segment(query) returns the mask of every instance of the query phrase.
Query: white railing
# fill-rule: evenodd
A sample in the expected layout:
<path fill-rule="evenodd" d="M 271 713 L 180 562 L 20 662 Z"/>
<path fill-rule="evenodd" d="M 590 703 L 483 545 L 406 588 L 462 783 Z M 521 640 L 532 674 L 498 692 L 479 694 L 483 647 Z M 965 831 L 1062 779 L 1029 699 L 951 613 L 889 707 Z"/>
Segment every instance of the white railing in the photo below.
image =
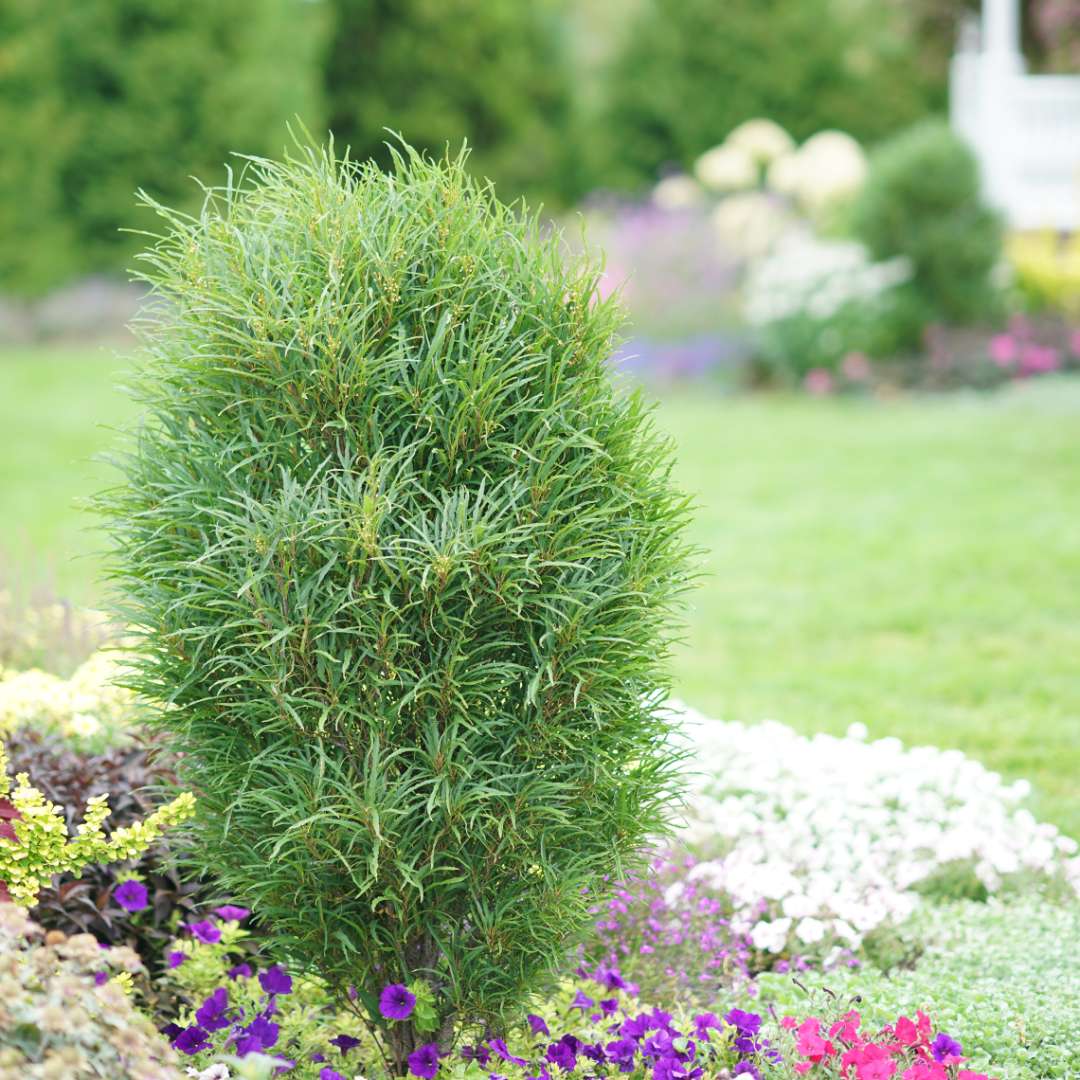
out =
<path fill-rule="evenodd" d="M 1048 228 L 1080 230 L 1080 76 L 1028 75 L 1001 13 L 1002 7 L 1016 9 L 1006 0 L 987 0 L 984 10 L 982 35 L 969 34 L 953 59 L 950 84 L 950 115 L 953 128 L 969 141 L 979 160 L 987 198 L 1001 209 L 1012 227 L 1024 229 Z"/>

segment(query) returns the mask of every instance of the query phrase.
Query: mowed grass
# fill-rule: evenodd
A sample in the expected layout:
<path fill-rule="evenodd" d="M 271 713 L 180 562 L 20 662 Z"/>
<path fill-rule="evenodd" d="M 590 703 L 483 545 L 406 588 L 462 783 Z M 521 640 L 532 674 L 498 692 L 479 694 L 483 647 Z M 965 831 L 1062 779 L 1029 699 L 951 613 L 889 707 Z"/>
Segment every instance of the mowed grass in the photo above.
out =
<path fill-rule="evenodd" d="M 804 731 L 841 731 L 861 720 L 873 735 L 961 748 L 1011 777 L 1027 777 L 1036 785 L 1035 811 L 1080 836 L 1080 384 L 1060 381 L 988 397 L 955 397 L 884 404 L 772 398 L 724 399 L 702 389 L 667 393 L 661 402 L 658 420 L 679 440 L 679 479 L 699 500 L 694 539 L 707 550 L 705 576 L 693 596 L 686 641 L 675 659 L 675 688 L 686 701 L 716 716 L 750 721 L 773 717 Z M 62 593 L 84 603 L 98 595 L 96 550 L 102 542 L 75 502 L 108 479 L 109 469 L 89 459 L 106 449 L 133 410 L 116 388 L 124 366 L 109 350 L 0 352 L 0 547 L 24 582 L 52 580 Z"/>

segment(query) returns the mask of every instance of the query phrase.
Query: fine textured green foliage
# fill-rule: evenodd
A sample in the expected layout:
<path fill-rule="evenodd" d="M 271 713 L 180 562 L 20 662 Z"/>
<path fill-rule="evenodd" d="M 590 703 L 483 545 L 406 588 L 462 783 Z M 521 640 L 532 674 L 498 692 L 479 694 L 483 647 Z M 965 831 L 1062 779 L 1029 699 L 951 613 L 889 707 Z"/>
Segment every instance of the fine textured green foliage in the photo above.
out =
<path fill-rule="evenodd" d="M 466 174 L 463 156 L 437 165 L 404 148 L 391 175 L 310 149 L 284 164 L 256 161 L 238 185 L 213 193 L 195 220 L 162 209 L 170 230 L 146 257 L 146 276 L 169 302 L 144 329 L 147 362 L 140 390 L 150 415 L 109 504 L 130 621 L 144 632 L 143 692 L 177 706 L 160 717 L 184 757 L 179 772 L 199 795 L 197 863 L 268 923 L 292 958 L 367 994 L 389 981 L 430 980 L 443 1020 L 486 1016 L 517 1000 L 563 953 L 569 934 L 583 924 L 591 896 L 664 822 L 672 802 L 673 756 L 658 705 L 673 602 L 687 582 L 686 502 L 669 484 L 670 452 L 638 394 L 619 394 L 606 365 L 618 313 L 596 294 L 597 267 L 565 262 L 560 242 L 512 212 Z"/>
<path fill-rule="evenodd" d="M 982 202 L 976 159 L 963 141 L 942 120 L 920 123 L 883 144 L 872 160 L 871 171 L 854 211 L 854 229 L 876 258 L 908 257 L 913 269 L 912 288 L 939 319 L 962 321 L 988 316 L 994 313 L 999 299 L 990 275 L 1002 252 L 1002 228 L 998 215 Z"/>
<path fill-rule="evenodd" d="M 474 151 L 469 164 L 475 173 L 492 178 L 504 200 L 522 195 L 566 201 L 581 194 L 577 160 L 568 141 L 573 78 L 560 17 L 565 0 L 333 0 L 327 0 L 333 20 L 324 74 L 331 129 L 339 146 L 348 146 L 354 159 L 374 158 L 387 168 L 391 160 L 384 142 L 386 127 L 406 132 L 413 145 L 437 155 L 467 139 Z"/>
<path fill-rule="evenodd" d="M 799 976 L 808 989 L 827 988 L 843 1002 L 857 995 L 867 1027 L 875 1027 L 921 1008 L 931 1015 L 939 1026 L 960 1041 L 973 1071 L 987 1071 L 1001 1080 L 1037 1080 L 1080 1076 L 1080 977 L 1076 969 L 1076 945 L 1080 938 L 1080 913 L 1074 901 L 1060 907 L 1037 895 L 1006 904 L 969 902 L 927 906 L 904 930 L 911 941 L 927 947 L 911 969 L 882 974 L 870 967 Z M 786 976 L 767 975 L 760 978 L 763 1004 L 775 1004 L 779 1012 L 806 1009 L 806 994 Z"/>
<path fill-rule="evenodd" d="M 943 99 L 943 84 L 922 68 L 914 37 L 905 30 L 901 7 L 836 0 L 645 0 L 628 31 L 607 79 L 605 120 L 598 131 L 606 146 L 603 174 L 609 182 L 631 186 L 655 180 L 659 168 L 673 163 L 688 169 L 698 155 L 721 141 L 740 122 L 763 115 L 779 123 L 800 140 L 827 128 L 839 128 L 864 141 L 883 137 L 916 120 Z"/>
<path fill-rule="evenodd" d="M 263 154 L 280 148 L 282 125 L 298 114 L 312 124 L 319 116 L 317 56 L 322 41 L 320 6 L 295 0 L 93 0 L 5 0 L 0 6 L 0 130 L 5 134 L 0 175 L 0 287 L 26 293 L 41 292 L 76 275 L 99 271 L 121 272 L 140 243 L 118 229 L 146 224 L 147 214 L 138 214 L 132 192 L 139 186 L 168 201 L 191 197 L 190 174 L 223 177 L 222 163 L 231 149 Z"/>

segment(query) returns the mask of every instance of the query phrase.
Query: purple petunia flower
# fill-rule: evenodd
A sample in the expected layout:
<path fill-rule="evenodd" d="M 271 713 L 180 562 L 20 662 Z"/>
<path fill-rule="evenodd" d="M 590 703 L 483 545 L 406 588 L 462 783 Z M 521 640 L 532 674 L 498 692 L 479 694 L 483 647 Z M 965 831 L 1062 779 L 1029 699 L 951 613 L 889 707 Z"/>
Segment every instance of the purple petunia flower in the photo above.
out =
<path fill-rule="evenodd" d="M 500 1038 L 493 1038 L 488 1040 L 488 1044 L 493 1054 L 503 1060 L 522 1067 L 526 1067 L 527 1063 L 523 1058 L 514 1056 L 509 1050 L 504 1040 Z"/>
<path fill-rule="evenodd" d="M 242 963 L 229 969 L 227 973 L 228 979 L 235 981 L 238 977 L 249 978 L 252 976 L 252 970 L 249 964 Z"/>
<path fill-rule="evenodd" d="M 749 1036 L 757 1035 L 762 1023 L 762 1018 L 757 1014 L 747 1012 L 734 1008 L 725 1013 L 723 1018 L 728 1024 L 736 1028 L 740 1035 Z"/>
<path fill-rule="evenodd" d="M 160 1029 L 161 1034 L 167 1038 L 171 1043 L 185 1030 L 174 1022 L 171 1022 Z"/>
<path fill-rule="evenodd" d="M 259 973 L 258 980 L 264 992 L 271 995 L 289 995 L 292 991 L 292 979 L 280 965 L 273 965 L 264 971 Z"/>
<path fill-rule="evenodd" d="M 260 1015 L 255 1018 L 246 1028 L 242 1029 L 236 1044 L 238 1056 L 243 1056 L 249 1052 L 258 1052 L 269 1049 L 276 1044 L 279 1034 L 279 1027 L 264 1016 Z"/>
<path fill-rule="evenodd" d="M 346 1078 L 340 1073 L 329 1067 L 325 1067 L 319 1071 L 319 1080 L 346 1080 Z"/>
<path fill-rule="evenodd" d="M 748 1061 L 743 1061 L 736 1065 L 732 1073 L 733 1077 L 738 1076 L 746 1076 L 752 1078 L 752 1080 L 761 1080 L 761 1074 L 757 1067 L 752 1063 Z"/>
<path fill-rule="evenodd" d="M 439 1068 L 439 1052 L 436 1044 L 425 1044 L 409 1055 L 407 1060 L 410 1073 L 422 1080 L 433 1080 Z"/>
<path fill-rule="evenodd" d="M 382 989 L 379 1000 L 379 1011 L 385 1019 L 399 1021 L 407 1019 L 413 1012 L 416 1002 L 416 997 L 402 984 L 388 984 Z"/>
<path fill-rule="evenodd" d="M 198 922 L 187 924 L 187 928 L 197 939 L 206 944 L 217 944 L 222 938 L 221 930 L 208 920 L 202 920 Z"/>
<path fill-rule="evenodd" d="M 695 1032 L 695 1036 L 700 1040 L 705 1041 L 709 1041 L 709 1036 L 708 1032 L 710 1029 L 721 1030 L 721 1022 L 713 1013 L 708 1012 L 694 1017 L 693 1021 Z"/>
<path fill-rule="evenodd" d="M 250 910 L 245 908 L 233 905 L 224 905 L 214 909 L 214 914 L 227 921 L 232 921 L 243 922 L 250 914 Z"/>
<path fill-rule="evenodd" d="M 476 1061 L 481 1067 L 485 1067 L 491 1059 L 491 1052 L 488 1047 L 481 1044 L 475 1046 L 467 1045 L 463 1046 L 460 1052 L 460 1057 L 466 1061 Z"/>
<path fill-rule="evenodd" d="M 605 1048 L 605 1053 L 608 1060 L 617 1065 L 620 1071 L 625 1073 L 633 1071 L 637 1046 L 633 1038 L 625 1037 L 608 1043 Z"/>
<path fill-rule="evenodd" d="M 584 1011 L 592 1007 L 595 1003 L 593 999 L 587 996 L 584 992 L 579 989 L 568 1008 L 577 1008 Z"/>
<path fill-rule="evenodd" d="M 535 1014 L 530 1013 L 525 1016 L 533 1035 L 549 1035 L 550 1031 L 547 1024 L 542 1018 Z"/>
<path fill-rule="evenodd" d="M 230 1021 L 226 1014 L 228 1009 L 228 993 L 224 987 L 219 987 L 210 995 L 206 998 L 195 1014 L 198 1024 L 208 1031 L 220 1030 L 230 1025 Z"/>
<path fill-rule="evenodd" d="M 931 1044 L 931 1048 L 934 1059 L 939 1062 L 945 1062 L 947 1058 L 962 1056 L 962 1048 L 960 1043 L 944 1032 L 940 1032 Z"/>
<path fill-rule="evenodd" d="M 167 957 L 167 961 L 169 969 L 175 969 L 182 965 L 187 959 L 186 953 L 178 950 L 170 952 Z"/>
<path fill-rule="evenodd" d="M 113 896 L 116 901 L 126 912 L 133 913 L 146 909 L 148 905 L 148 895 L 146 887 L 140 882 L 133 880 L 126 880 L 115 889 Z"/>
<path fill-rule="evenodd" d="M 183 1030 L 173 1041 L 173 1046 L 179 1051 L 188 1055 L 193 1055 L 210 1048 L 211 1044 L 208 1040 L 208 1032 L 201 1027 L 193 1025 Z"/>
<path fill-rule="evenodd" d="M 350 1051 L 360 1045 L 361 1040 L 352 1036 L 345 1034 L 341 1034 L 330 1039 L 329 1043 L 338 1048 L 342 1055 L 346 1055 Z"/>

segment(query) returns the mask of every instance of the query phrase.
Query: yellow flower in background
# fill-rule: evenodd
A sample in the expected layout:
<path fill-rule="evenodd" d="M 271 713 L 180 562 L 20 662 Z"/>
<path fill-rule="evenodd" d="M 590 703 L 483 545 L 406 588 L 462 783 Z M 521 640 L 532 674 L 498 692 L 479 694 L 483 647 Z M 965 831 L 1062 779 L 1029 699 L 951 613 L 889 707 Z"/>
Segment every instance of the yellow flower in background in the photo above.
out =
<path fill-rule="evenodd" d="M 1018 232 L 1007 235 L 1005 246 L 1006 257 L 1014 272 L 1017 288 L 1035 305 L 1056 308 L 1071 316 L 1080 316 L 1080 235 L 1075 233 L 1065 238 L 1050 230 L 1033 232 Z"/>

